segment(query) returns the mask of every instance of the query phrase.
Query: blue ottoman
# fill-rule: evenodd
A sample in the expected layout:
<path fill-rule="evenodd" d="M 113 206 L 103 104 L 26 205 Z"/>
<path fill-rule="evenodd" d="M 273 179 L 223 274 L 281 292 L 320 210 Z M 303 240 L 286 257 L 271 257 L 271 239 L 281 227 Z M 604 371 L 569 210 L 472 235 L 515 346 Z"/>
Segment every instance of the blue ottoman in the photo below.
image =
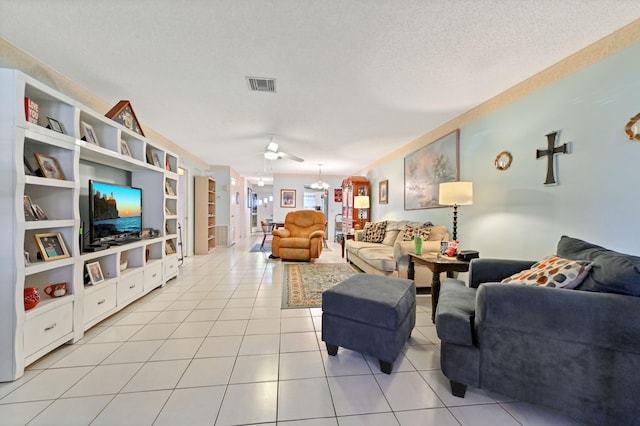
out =
<path fill-rule="evenodd" d="M 416 313 L 416 289 L 413 280 L 394 278 L 371 274 L 356 274 L 322 293 L 322 339 L 326 344 L 329 355 L 336 355 L 339 346 L 346 348 L 377 358 L 382 372 L 390 374 L 395 359 L 410 336 L 415 325 Z"/>

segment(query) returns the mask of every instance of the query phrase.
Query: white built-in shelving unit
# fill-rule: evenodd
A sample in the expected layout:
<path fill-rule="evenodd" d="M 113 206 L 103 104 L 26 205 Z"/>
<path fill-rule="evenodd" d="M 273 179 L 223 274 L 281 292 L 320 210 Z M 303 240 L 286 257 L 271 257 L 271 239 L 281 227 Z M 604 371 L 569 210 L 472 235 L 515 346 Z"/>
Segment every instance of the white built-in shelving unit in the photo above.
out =
<path fill-rule="evenodd" d="M 196 255 L 208 254 L 215 249 L 216 245 L 215 232 L 216 234 L 216 184 L 213 178 L 206 176 L 196 176 L 194 190 L 195 199 L 194 214 L 194 251 Z"/>
<path fill-rule="evenodd" d="M 25 367 L 64 343 L 74 343 L 83 337 L 86 330 L 178 275 L 177 238 L 177 219 L 178 157 L 158 144 L 132 131 L 17 70 L 0 69 L 0 181 L 0 236 L 4 242 L 0 251 L 0 269 L 4 272 L 0 287 L 0 381 L 12 381 L 23 375 Z M 104 180 L 105 175 L 116 184 L 140 187 L 143 192 L 143 227 L 157 230 L 157 236 L 91 253 L 81 252 L 82 225 L 88 215 L 88 179 Z M 70 256 L 47 261 L 39 260 L 35 234 L 59 233 Z M 54 179 L 31 175 L 24 164 L 25 158 L 35 166 L 35 153 L 55 158 L 65 179 Z M 23 199 L 25 194 L 47 214 L 47 220 L 28 220 L 24 213 Z M 97 285 L 86 284 L 86 263 L 99 262 L 105 279 Z M 26 287 L 37 287 L 41 300 L 35 308 L 25 311 L 23 294 Z M 68 292 L 64 297 L 50 298 L 43 290 L 49 284 L 67 282 Z M 25 112 L 25 97 L 38 104 L 38 123 L 28 122 Z M 81 139 L 81 122 L 87 123 L 94 129 L 99 145 Z M 60 122 L 63 134 L 47 128 L 48 116 Z M 121 141 L 126 141 L 130 155 L 121 152 Z M 126 270 L 120 267 L 126 259 Z M 30 262 L 25 261 L 27 252 Z"/>

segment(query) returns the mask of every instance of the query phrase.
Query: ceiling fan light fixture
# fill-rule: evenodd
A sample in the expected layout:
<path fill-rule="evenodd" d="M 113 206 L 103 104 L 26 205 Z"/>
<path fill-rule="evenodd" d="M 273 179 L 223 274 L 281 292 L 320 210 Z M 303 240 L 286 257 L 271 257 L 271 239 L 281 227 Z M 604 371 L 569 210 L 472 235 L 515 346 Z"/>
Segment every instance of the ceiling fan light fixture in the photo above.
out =
<path fill-rule="evenodd" d="M 313 183 L 309 185 L 310 188 L 320 190 L 325 190 L 329 188 L 330 184 L 321 180 L 321 168 L 322 164 L 319 164 L 319 177 L 318 181 Z"/>
<path fill-rule="evenodd" d="M 278 155 L 276 152 L 270 151 L 266 151 L 264 154 L 264 158 L 269 160 L 273 160 L 278 159 Z"/>
<path fill-rule="evenodd" d="M 265 184 L 264 180 L 261 178 L 260 178 L 257 183 L 257 184 L 259 187 L 263 187 Z"/>

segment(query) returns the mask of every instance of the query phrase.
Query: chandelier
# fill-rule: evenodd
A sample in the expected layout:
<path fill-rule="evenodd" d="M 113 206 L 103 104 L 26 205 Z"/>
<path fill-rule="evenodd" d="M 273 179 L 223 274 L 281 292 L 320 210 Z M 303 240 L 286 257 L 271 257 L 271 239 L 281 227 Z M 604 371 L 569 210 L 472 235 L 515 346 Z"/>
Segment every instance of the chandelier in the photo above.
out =
<path fill-rule="evenodd" d="M 322 164 L 319 164 L 319 177 L 318 181 L 311 184 L 310 187 L 313 189 L 321 190 L 325 190 L 329 188 L 331 186 L 326 182 L 322 181 L 321 176 L 321 168 Z"/>

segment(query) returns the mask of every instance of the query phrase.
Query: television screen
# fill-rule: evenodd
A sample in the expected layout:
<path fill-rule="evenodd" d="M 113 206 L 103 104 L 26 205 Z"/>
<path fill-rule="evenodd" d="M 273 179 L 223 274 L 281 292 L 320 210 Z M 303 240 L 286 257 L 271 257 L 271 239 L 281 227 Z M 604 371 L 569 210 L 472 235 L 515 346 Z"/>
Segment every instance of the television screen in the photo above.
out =
<path fill-rule="evenodd" d="M 142 190 L 138 188 L 90 180 L 89 185 L 90 200 L 89 204 L 90 228 L 90 238 L 92 243 L 119 239 L 138 238 L 142 230 Z"/>

